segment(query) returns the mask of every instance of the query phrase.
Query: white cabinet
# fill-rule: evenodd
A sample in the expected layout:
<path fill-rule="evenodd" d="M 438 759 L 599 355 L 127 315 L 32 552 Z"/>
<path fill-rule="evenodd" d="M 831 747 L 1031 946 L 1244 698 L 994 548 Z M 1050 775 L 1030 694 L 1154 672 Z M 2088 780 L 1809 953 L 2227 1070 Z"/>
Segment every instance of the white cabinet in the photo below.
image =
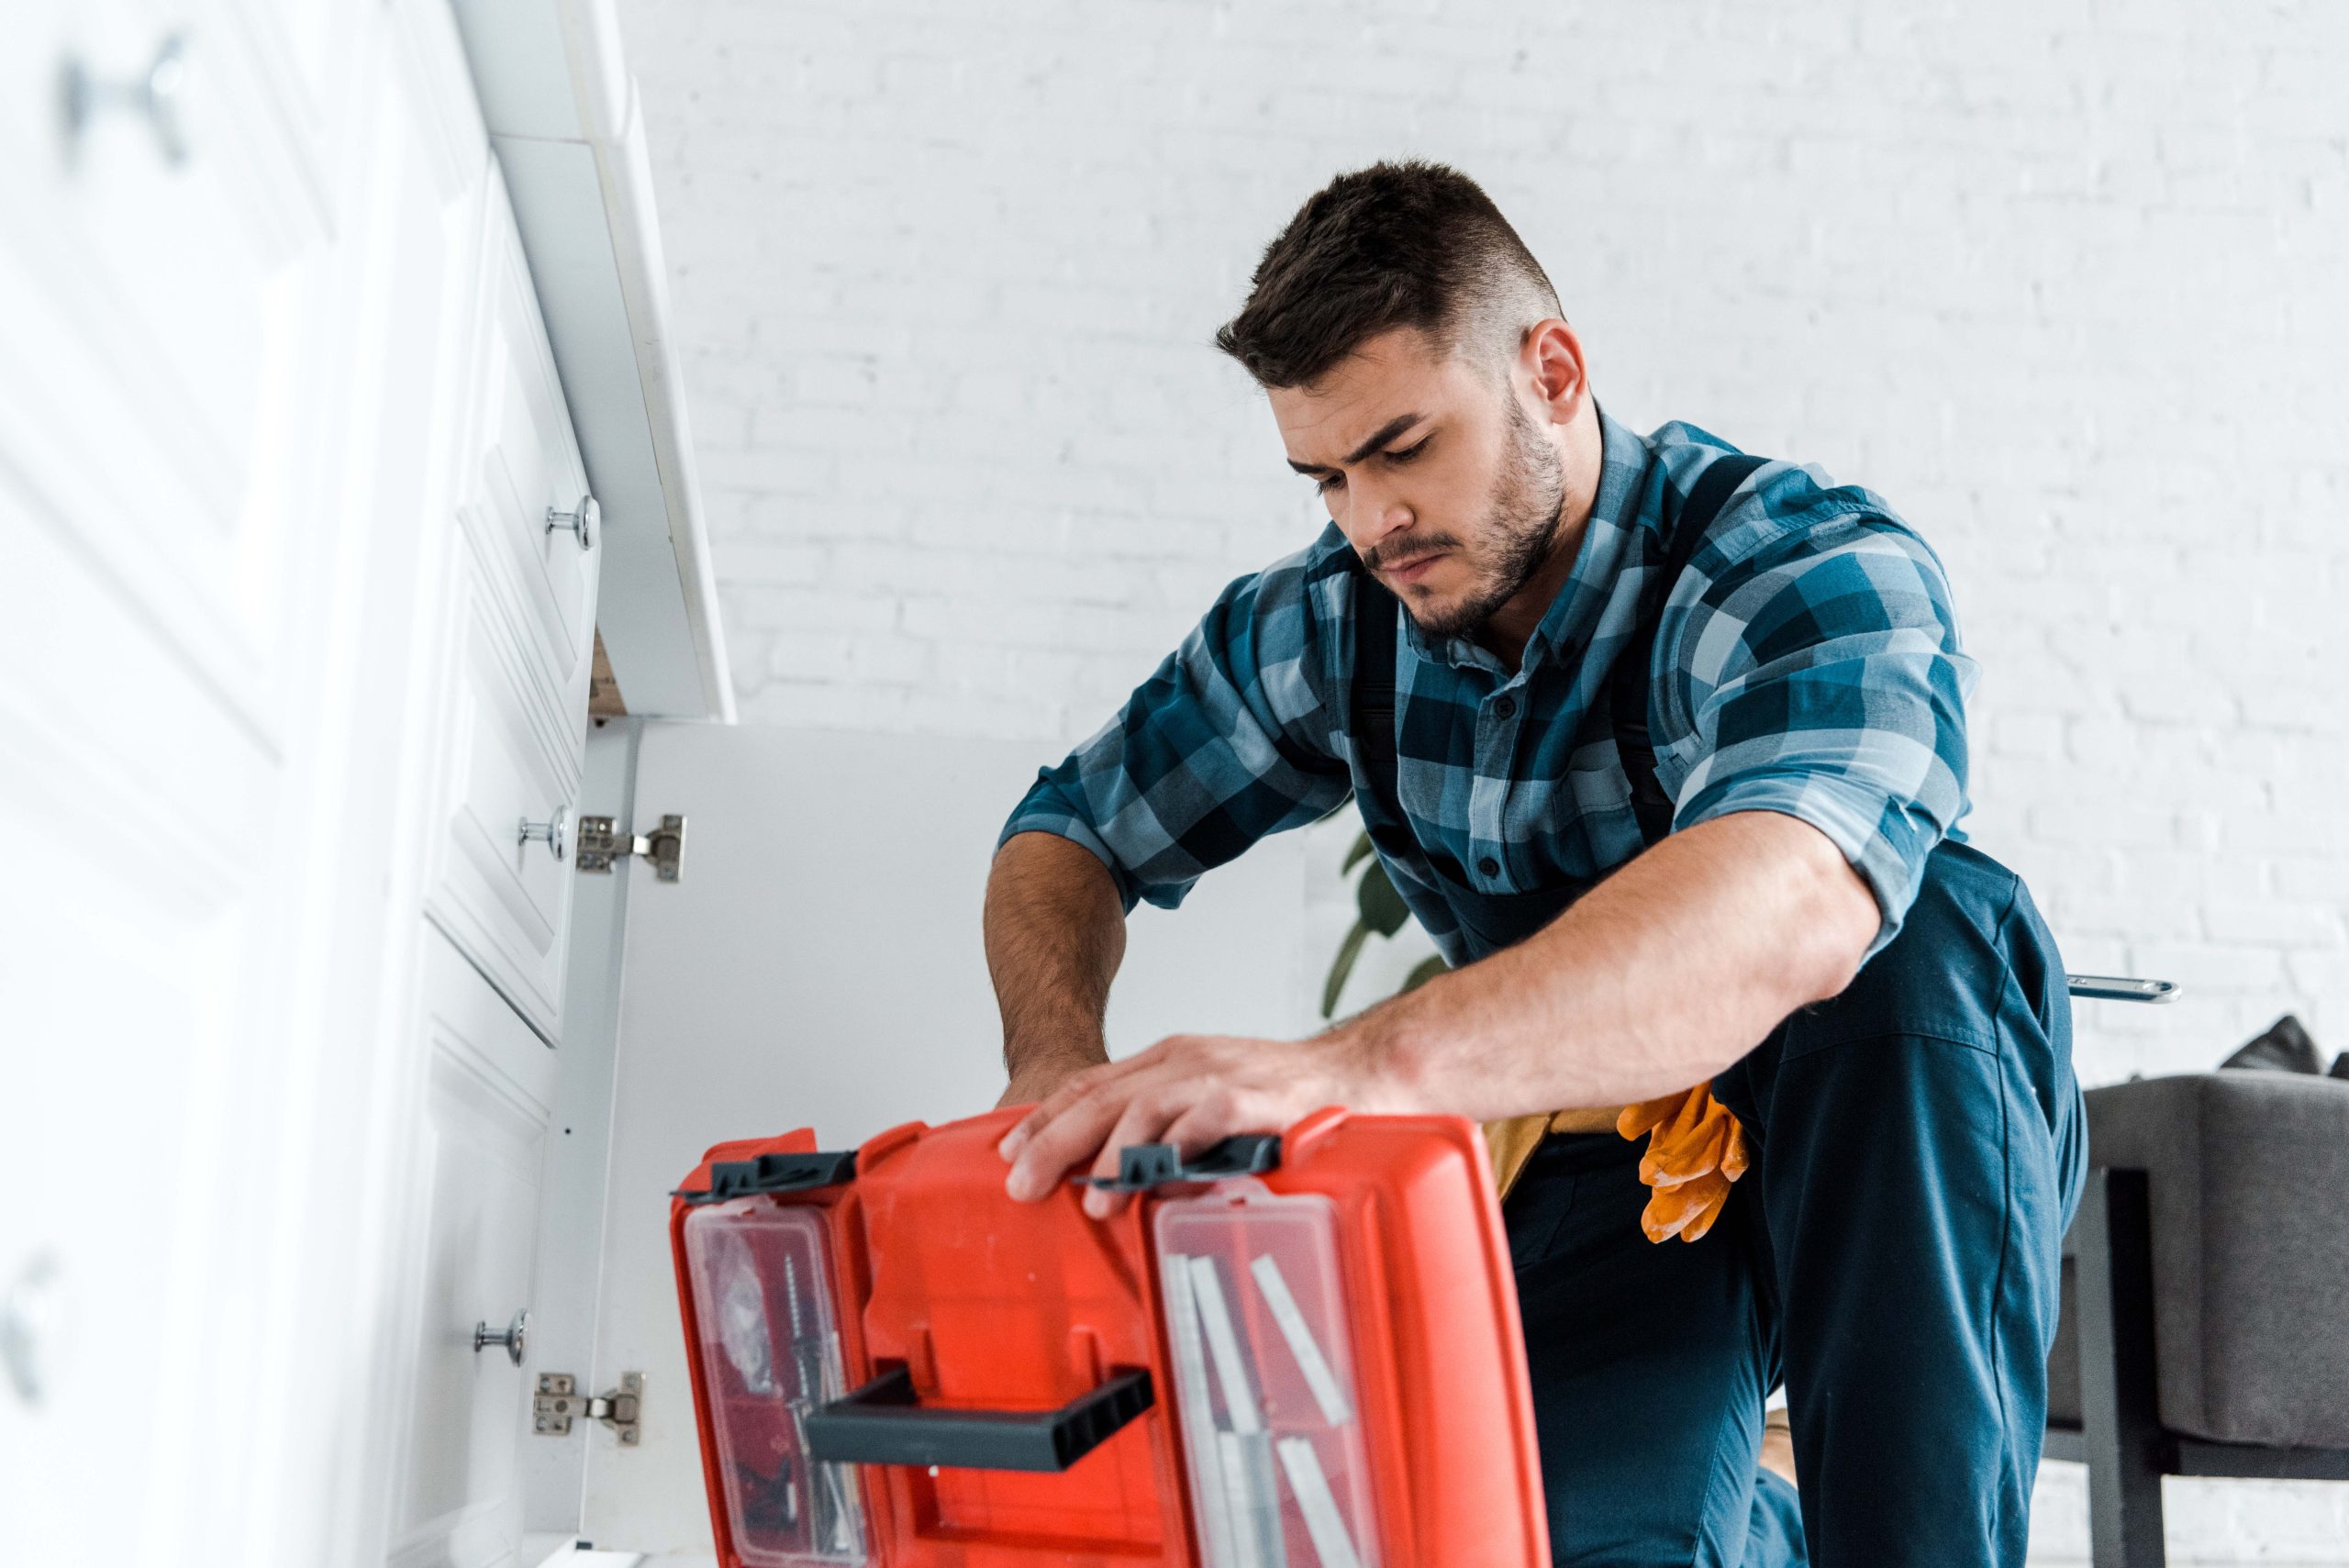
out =
<path fill-rule="evenodd" d="M 0 908 L 0 1563 L 57 1568 L 138 1562 L 244 1568 L 516 1568 L 531 1472 L 570 1459 L 569 1525 L 593 1429 L 525 1453 L 536 1361 L 473 1342 L 534 1302 L 549 1172 L 562 1173 L 571 1236 L 596 1218 L 567 1124 L 601 1115 L 610 1089 L 566 1076 L 564 1010 L 588 692 L 608 530 L 626 593 L 602 607 L 662 712 L 727 714 L 729 698 L 661 303 L 644 162 L 607 6 L 552 0 L 454 0 L 495 50 L 467 59 L 451 0 L 9 0 L 0 46 L 0 811 L 12 846 Z M 525 165 L 533 276 L 480 101 L 487 84 L 540 108 L 593 90 L 600 118 L 498 139 Z M 588 1376 L 592 1279 L 565 1293 L 566 1370 Z M 577 526 L 593 470 L 613 513 Z M 583 453 L 573 405 L 598 435 Z"/>
<path fill-rule="evenodd" d="M 421 985 L 407 1048 L 417 1101 L 395 1164 L 416 1183 L 406 1193 L 405 1319 L 395 1351 L 407 1371 L 387 1562 L 391 1568 L 492 1568 L 511 1562 L 523 1530 L 518 1447 L 529 1427 L 529 1385 L 538 1363 L 474 1343 L 477 1324 L 500 1332 L 531 1307 L 549 1122 L 560 1052 L 599 548 L 549 515 L 580 508 L 587 482 L 500 177 L 491 167 L 479 199 L 481 264 L 465 356 L 466 412 L 454 432 L 450 493 L 431 541 L 441 565 L 427 595 L 429 780 L 424 810 Z"/>
<path fill-rule="evenodd" d="M 589 489 L 584 466 L 449 12 L 438 0 L 26 0 L 9 6 L 0 68 L 0 811 L 14 846 L 0 897 L 0 1562 L 51 1568 L 131 1562 L 293 1568 L 510 1563 L 522 1530 L 518 1467 L 531 1371 L 472 1340 L 531 1302 L 574 867 L 517 829 L 576 814 L 600 550 L 545 524 Z"/>

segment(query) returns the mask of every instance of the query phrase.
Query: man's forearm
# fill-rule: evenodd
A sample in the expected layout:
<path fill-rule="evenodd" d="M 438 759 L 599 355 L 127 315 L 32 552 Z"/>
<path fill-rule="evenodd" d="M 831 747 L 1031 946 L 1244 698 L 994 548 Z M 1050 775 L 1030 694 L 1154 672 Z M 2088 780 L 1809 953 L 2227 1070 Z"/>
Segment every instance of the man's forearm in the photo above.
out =
<path fill-rule="evenodd" d="M 1823 833 L 1790 817 L 1757 811 L 1721 817 L 1673 835 L 1616 873 L 1532 938 L 1368 1011 L 1332 1032 L 1361 1049 L 1367 1067 L 1402 1104 L 1488 1119 L 1559 1108 L 1619 1105 L 1655 1097 L 1707 1080 L 1739 1058 L 1795 1008 L 1836 994 L 1848 983 L 1881 920 L 1874 897 Z"/>
<path fill-rule="evenodd" d="M 1098 860 L 1082 846 L 1051 833 L 1027 832 L 1010 838 L 996 853 L 987 885 L 983 920 L 986 954 L 1002 1016 L 1006 1068 L 1016 1082 L 1025 1073 L 1072 1061 L 1086 1065 L 1107 1060 L 1102 1022 L 1109 988 L 1126 947 L 1124 910 L 1114 882 Z"/>

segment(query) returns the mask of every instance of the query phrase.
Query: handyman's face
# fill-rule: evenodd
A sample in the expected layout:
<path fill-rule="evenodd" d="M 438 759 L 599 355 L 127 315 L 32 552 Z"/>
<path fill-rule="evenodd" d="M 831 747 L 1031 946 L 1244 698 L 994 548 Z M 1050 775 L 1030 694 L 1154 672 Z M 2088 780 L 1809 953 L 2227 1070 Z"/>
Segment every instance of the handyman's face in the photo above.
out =
<path fill-rule="evenodd" d="M 1416 329 L 1396 329 L 1375 338 L 1309 386 L 1273 390 L 1269 395 L 1291 465 L 1315 482 L 1334 520 L 1366 565 L 1429 632 L 1468 636 L 1523 584 L 1554 531 L 1561 487 L 1554 453 L 1510 395 L 1462 359 L 1441 353 Z"/>

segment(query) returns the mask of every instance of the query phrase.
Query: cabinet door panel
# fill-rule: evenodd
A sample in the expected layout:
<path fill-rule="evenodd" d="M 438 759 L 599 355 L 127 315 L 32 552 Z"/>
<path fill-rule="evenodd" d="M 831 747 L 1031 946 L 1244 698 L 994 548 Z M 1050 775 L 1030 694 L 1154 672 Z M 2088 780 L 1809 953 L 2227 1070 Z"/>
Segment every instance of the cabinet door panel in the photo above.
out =
<path fill-rule="evenodd" d="M 584 472 L 501 178 L 490 181 L 481 393 L 476 423 L 482 443 L 462 512 L 493 557 L 507 573 L 531 628 L 530 644 L 568 708 L 584 711 L 601 539 L 583 549 L 573 532 L 548 528 L 550 512 L 571 513 L 585 492 Z"/>
<path fill-rule="evenodd" d="M 475 1568 L 511 1552 L 522 1524 L 515 1447 L 526 1424 L 530 1373 L 495 1345 L 475 1351 L 473 1336 L 477 1323 L 502 1330 L 529 1301 L 554 1055 L 444 940 L 427 940 L 419 1026 L 429 1080 L 415 1164 L 428 1185 L 417 1200 L 424 1218 L 415 1323 L 416 1374 L 392 1562 Z"/>
<path fill-rule="evenodd" d="M 222 17 L 217 28 L 123 0 L 39 0 L 11 11 L 6 49 L 0 49 L 0 206 L 12 215 L 0 235 L 0 412 L 28 484 L 60 500 L 77 524 L 76 541 L 202 671 L 238 720 L 269 741 L 279 725 L 287 601 L 299 562 L 304 486 L 317 442 L 309 417 L 332 332 L 319 331 L 332 226 L 313 161 L 274 114 L 271 69 L 248 31 Z M 178 76 L 180 157 L 126 91 L 149 78 L 172 39 L 184 40 Z M 79 130 L 61 106 L 76 74 L 92 87 Z"/>
<path fill-rule="evenodd" d="M 235 879 L 205 898 L 112 855 L 84 853 L 81 819 L 55 831 L 59 752 L 43 744 L 11 753 L 0 771 L 0 811 L 34 829 L 13 845 L 0 899 L 0 995 L 9 998 L 5 1058 L 10 1125 L 0 1156 L 0 1293 L 16 1292 L 39 1330 L 26 1355 L 38 1382 L 25 1390 L 0 1380 L 0 1562 L 70 1565 L 169 1558 L 173 1536 L 194 1501 L 184 1432 L 168 1413 L 200 1402 L 203 1378 L 179 1327 L 202 1314 L 208 1281 L 189 1243 L 214 1229 L 202 1211 L 206 1178 L 189 1107 L 203 1106 L 234 1041 L 235 969 L 251 923 L 250 888 Z M 127 1498 L 122 1475 L 141 1477 Z"/>
<path fill-rule="evenodd" d="M 341 387 L 328 356 L 350 342 L 327 307 L 339 276 L 322 193 L 250 84 L 263 67 L 244 33 L 127 0 L 11 0 L 0 38 L 0 803 L 13 842 L 0 890 L 0 1067 L 10 1123 L 0 1162 L 0 1290 L 25 1312 L 30 1384 L 0 1375 L 0 1562 L 60 1565 L 133 1561 L 268 1562 L 243 1491 L 254 1454 L 284 1440 L 292 1420 L 264 1375 L 272 1349 L 256 1264 L 272 1258 L 268 1190 L 245 1179 L 287 1133 L 262 1114 L 256 1091 L 293 1082 L 299 1066 L 289 995 L 317 980 L 303 942 L 282 940 L 319 807 L 301 784 L 323 771 L 317 712 L 328 703 L 319 650 L 296 647 L 301 607 L 331 595 L 345 539 L 297 525 L 338 446 Z M 73 67 L 98 82 L 134 80 L 183 22 L 189 40 L 185 161 L 171 161 L 143 114 L 109 100 L 75 136 L 61 108 Z"/>
<path fill-rule="evenodd" d="M 509 606 L 481 557 L 481 541 L 468 535 L 458 541 L 451 607 L 453 639 L 446 692 L 441 788 L 428 908 L 433 917 L 549 1039 L 558 1036 L 570 897 L 576 874 L 570 843 L 559 861 L 544 841 L 521 838 L 522 823 L 548 823 L 562 812 L 566 834 L 574 837 L 584 711 L 555 705 L 522 654 Z"/>

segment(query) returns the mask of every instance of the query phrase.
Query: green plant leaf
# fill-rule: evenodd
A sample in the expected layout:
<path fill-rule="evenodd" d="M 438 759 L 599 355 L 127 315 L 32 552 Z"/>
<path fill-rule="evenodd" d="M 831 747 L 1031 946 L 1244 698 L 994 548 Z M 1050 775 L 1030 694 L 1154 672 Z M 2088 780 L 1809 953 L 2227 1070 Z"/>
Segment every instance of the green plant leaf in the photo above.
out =
<path fill-rule="evenodd" d="M 1332 1017 L 1339 998 L 1369 934 L 1369 928 L 1358 920 L 1349 931 L 1338 951 L 1325 985 L 1320 1014 L 1326 1019 Z"/>
<path fill-rule="evenodd" d="M 1382 862 L 1374 862 L 1364 873 L 1358 884 L 1357 901 L 1362 922 L 1382 937 L 1392 937 L 1410 919 L 1409 910 L 1389 879 Z"/>
<path fill-rule="evenodd" d="M 1341 874 L 1352 872 L 1353 867 L 1373 852 L 1373 843 L 1367 830 L 1361 833 L 1344 858 L 1341 867 Z"/>
<path fill-rule="evenodd" d="M 1448 972 L 1449 966 L 1440 954 L 1430 956 L 1415 965 L 1404 981 L 1398 995 L 1412 991 L 1438 975 Z"/>

